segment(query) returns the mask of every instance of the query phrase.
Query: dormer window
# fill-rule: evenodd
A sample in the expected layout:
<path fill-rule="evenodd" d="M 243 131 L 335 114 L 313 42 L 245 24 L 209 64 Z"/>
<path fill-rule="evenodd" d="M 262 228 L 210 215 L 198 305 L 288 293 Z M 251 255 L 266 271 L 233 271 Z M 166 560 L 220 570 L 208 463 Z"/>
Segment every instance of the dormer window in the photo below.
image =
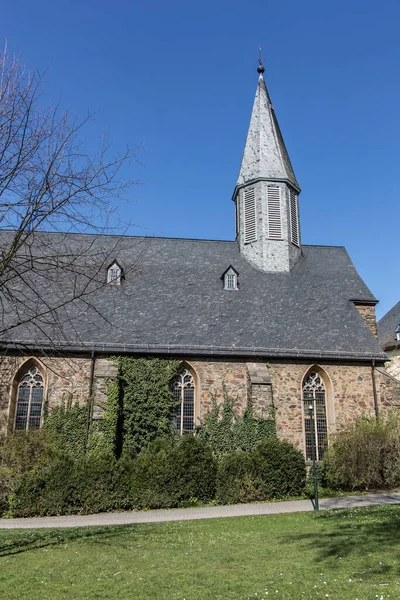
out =
<path fill-rule="evenodd" d="M 227 290 L 238 290 L 238 273 L 231 265 L 224 273 L 221 278 L 223 280 L 224 284 L 224 289 Z"/>
<path fill-rule="evenodd" d="M 115 261 L 108 267 L 107 274 L 107 283 L 111 284 L 112 285 L 120 285 L 123 277 L 123 274 L 121 266 Z"/>
<path fill-rule="evenodd" d="M 400 323 L 396 328 L 395 330 L 396 340 L 396 341 L 400 341 Z"/>

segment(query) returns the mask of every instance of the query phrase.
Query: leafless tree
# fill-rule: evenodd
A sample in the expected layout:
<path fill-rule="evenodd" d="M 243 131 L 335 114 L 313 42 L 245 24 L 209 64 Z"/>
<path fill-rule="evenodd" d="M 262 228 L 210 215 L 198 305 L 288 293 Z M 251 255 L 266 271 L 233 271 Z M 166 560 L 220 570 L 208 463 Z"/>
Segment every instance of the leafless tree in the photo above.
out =
<path fill-rule="evenodd" d="M 96 315 L 100 311 L 91 300 L 95 291 L 105 284 L 104 270 L 111 255 L 110 244 L 103 248 L 97 236 L 84 235 L 70 236 L 71 233 L 85 234 L 109 232 L 113 225 L 112 201 L 122 193 L 131 182 L 121 181 L 120 168 L 136 156 L 129 148 L 122 154 L 110 159 L 108 145 L 102 139 L 97 152 L 87 153 L 81 140 L 82 130 L 92 115 L 74 119 L 58 107 L 47 107 L 42 104 L 43 80 L 41 74 L 28 72 L 18 59 L 8 55 L 6 51 L 0 54 L 0 337 L 4 345 L 20 338 L 15 332 L 31 326 L 31 337 L 37 338 L 39 333 L 49 339 L 70 339 L 74 329 L 72 313 L 82 311 Z M 74 311 L 68 310 L 71 304 L 75 304 Z"/>

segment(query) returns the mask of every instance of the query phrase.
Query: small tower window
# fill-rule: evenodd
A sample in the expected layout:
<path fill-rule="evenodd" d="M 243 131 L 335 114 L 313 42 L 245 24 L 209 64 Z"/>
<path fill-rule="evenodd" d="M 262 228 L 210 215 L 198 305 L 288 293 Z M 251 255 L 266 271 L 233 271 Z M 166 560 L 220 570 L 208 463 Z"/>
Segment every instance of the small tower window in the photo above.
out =
<path fill-rule="evenodd" d="M 238 273 L 231 265 L 224 273 L 222 276 L 222 279 L 224 283 L 224 289 L 227 290 L 238 290 Z"/>
<path fill-rule="evenodd" d="M 400 341 L 400 323 L 396 328 L 395 330 L 396 340 L 396 341 Z"/>
<path fill-rule="evenodd" d="M 113 264 L 108 267 L 107 274 L 107 283 L 114 285 L 120 285 L 123 277 L 122 269 L 119 264 L 115 261 Z"/>

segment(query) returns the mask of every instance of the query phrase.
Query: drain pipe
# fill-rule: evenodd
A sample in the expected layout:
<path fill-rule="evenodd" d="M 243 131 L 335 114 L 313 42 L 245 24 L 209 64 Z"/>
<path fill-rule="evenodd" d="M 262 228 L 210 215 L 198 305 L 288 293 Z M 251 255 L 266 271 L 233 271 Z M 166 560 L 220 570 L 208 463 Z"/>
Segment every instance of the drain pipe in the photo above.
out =
<path fill-rule="evenodd" d="M 377 394 L 376 388 L 375 371 L 375 360 L 372 360 L 372 367 L 371 371 L 372 379 L 373 394 L 374 398 L 374 404 L 375 414 L 377 421 L 379 418 L 379 410 Z"/>
<path fill-rule="evenodd" d="M 86 451 L 89 434 L 91 418 L 92 414 L 92 407 L 94 391 L 93 388 L 94 383 L 95 359 L 94 349 L 91 354 L 90 374 L 89 383 L 87 409 L 86 429 L 85 433 L 84 448 L 85 453 Z"/>

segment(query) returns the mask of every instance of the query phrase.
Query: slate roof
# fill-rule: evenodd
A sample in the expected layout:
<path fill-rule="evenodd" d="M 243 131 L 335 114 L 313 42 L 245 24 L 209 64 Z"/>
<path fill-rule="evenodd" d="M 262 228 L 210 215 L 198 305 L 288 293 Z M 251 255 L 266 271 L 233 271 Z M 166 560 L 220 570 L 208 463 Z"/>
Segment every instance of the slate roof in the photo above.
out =
<path fill-rule="evenodd" d="M 3 345 L 30 348 L 60 348 L 74 350 L 186 355 L 336 358 L 362 360 L 384 360 L 385 356 L 352 301 L 376 302 L 374 297 L 358 275 L 344 247 L 303 246 L 303 255 L 290 273 L 266 273 L 253 267 L 240 253 L 237 242 L 182 239 L 77 235 L 37 233 L 28 257 L 35 256 L 26 272 L 24 285 L 17 277 L 14 292 L 31 300 L 26 314 L 45 313 L 40 317 L 7 331 L 1 338 Z M 120 286 L 106 284 L 106 268 L 115 258 L 122 267 L 126 277 Z M 238 273 L 239 290 L 224 290 L 221 276 L 231 264 Z M 56 256 L 78 256 L 73 274 L 52 258 Z M 3 314 L 5 322 L 11 324 L 16 317 L 15 308 L 9 302 Z M 57 327 L 46 310 L 46 306 L 59 306 Z M 62 306 L 64 299 L 72 297 L 76 289 L 86 291 L 82 298 Z M 30 281 L 41 293 L 42 300 L 32 297 L 32 292 L 26 289 Z M 43 257 L 46 252 L 53 262 L 48 268 Z"/>
<path fill-rule="evenodd" d="M 396 341 L 395 329 L 400 323 L 400 301 L 387 313 L 382 317 L 378 323 L 378 335 L 379 341 L 383 349 L 386 350 L 397 348 L 400 348 L 400 342 Z"/>
<path fill-rule="evenodd" d="M 238 178 L 235 190 L 246 183 L 262 178 L 267 179 L 289 181 L 299 192 L 300 190 L 279 125 L 263 76 L 260 74 L 245 146 Z"/>

